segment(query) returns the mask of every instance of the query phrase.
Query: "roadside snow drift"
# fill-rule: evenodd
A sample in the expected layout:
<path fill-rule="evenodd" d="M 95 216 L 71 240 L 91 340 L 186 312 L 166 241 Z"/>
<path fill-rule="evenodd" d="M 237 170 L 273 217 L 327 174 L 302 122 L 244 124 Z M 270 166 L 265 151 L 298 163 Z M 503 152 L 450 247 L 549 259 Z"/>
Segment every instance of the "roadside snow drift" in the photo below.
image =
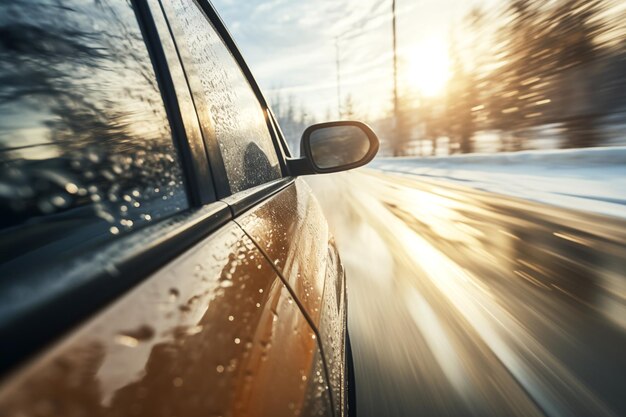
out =
<path fill-rule="evenodd" d="M 369 164 L 371 168 L 385 171 L 405 173 L 433 179 L 450 181 L 483 190 L 554 205 L 601 214 L 626 218 L 626 147 L 606 147 L 569 150 L 529 151 L 508 153 L 459 155 L 446 157 L 427 157 L 377 158 Z"/>

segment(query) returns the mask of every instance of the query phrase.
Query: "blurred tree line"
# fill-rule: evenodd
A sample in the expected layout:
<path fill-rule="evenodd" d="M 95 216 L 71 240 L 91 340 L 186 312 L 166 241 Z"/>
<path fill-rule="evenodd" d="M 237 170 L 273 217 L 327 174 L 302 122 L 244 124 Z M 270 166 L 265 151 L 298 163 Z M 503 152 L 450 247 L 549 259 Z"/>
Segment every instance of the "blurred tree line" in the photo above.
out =
<path fill-rule="evenodd" d="M 315 122 L 311 116 L 307 113 L 306 109 L 302 104 L 298 103 L 293 95 L 284 95 L 279 88 L 270 98 L 271 106 L 278 123 L 293 156 L 300 156 L 300 138 L 306 127 Z"/>
<path fill-rule="evenodd" d="M 480 131 L 496 131 L 500 133 L 500 150 L 523 150 L 530 130 L 543 126 L 556 124 L 560 127 L 561 147 L 584 147 L 602 144 L 602 125 L 608 117 L 614 116 L 626 124 L 626 11 L 619 11 L 618 0 L 558 0 L 547 2 L 532 0 L 509 0 L 501 9 L 488 14 L 479 9 L 472 9 L 461 24 L 462 40 L 456 33 L 451 33 L 449 54 L 451 75 L 445 96 L 429 98 L 407 88 L 403 89 L 394 132 L 385 134 L 394 155 L 421 154 L 422 141 L 431 141 L 429 152 L 435 155 L 440 138 L 447 138 L 448 153 L 469 153 L 475 150 L 474 134 Z M 428 65 L 428 57 L 424 57 L 424 65 Z M 416 138 L 420 149 L 415 149 Z"/>
<path fill-rule="evenodd" d="M 343 101 L 339 110 L 340 116 L 333 112 L 331 108 L 327 107 L 323 120 L 319 120 L 313 115 L 309 114 L 305 106 L 298 102 L 293 95 L 286 95 L 279 89 L 274 89 L 275 93 L 270 96 L 270 101 L 272 109 L 293 156 L 299 156 L 300 145 L 300 141 L 302 134 L 306 128 L 312 124 L 324 121 L 331 121 L 339 119 L 350 120 L 360 119 L 364 118 L 355 111 L 355 104 L 351 94 L 347 94 Z"/>

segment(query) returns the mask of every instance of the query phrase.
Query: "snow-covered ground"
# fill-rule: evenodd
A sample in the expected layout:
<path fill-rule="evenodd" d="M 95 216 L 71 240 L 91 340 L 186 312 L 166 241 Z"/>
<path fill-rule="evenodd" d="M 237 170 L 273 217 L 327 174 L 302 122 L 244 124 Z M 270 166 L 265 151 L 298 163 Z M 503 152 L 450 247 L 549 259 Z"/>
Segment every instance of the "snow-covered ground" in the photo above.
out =
<path fill-rule="evenodd" d="M 447 157 L 405 158 L 377 158 L 370 164 L 371 168 L 387 171 L 400 172 L 433 179 L 451 181 L 475 188 L 554 205 L 608 215 L 626 218 L 626 146 L 568 150 L 528 151 L 511 153 L 459 155 Z"/>

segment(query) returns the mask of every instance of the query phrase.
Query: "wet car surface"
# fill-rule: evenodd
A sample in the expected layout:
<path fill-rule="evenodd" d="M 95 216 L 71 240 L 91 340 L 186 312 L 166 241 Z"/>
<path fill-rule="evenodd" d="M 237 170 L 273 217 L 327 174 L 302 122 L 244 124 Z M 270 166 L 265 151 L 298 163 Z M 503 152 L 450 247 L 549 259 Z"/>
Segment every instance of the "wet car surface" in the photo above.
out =
<path fill-rule="evenodd" d="M 0 163 L 0 249 L 1 416 L 204 416 L 209 415 L 348 416 L 349 360 L 346 349 L 347 318 L 345 276 L 337 250 L 318 202 L 299 176 L 345 170 L 368 163 L 378 151 L 378 140 L 369 127 L 358 122 L 336 122 L 310 126 L 303 134 L 301 158 L 291 156 L 270 109 L 219 16 L 209 2 L 140 0 L 128 2 L 74 0 L 62 4 L 18 1 L 0 5 Z"/>

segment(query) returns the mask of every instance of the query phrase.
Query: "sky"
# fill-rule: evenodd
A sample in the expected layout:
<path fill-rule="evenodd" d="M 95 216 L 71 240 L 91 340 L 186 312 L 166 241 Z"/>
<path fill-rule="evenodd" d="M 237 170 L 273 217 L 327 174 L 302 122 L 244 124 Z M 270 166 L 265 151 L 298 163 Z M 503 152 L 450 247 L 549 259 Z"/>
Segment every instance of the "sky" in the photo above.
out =
<path fill-rule="evenodd" d="M 392 108 L 392 57 L 391 0 L 212 0 L 214 5 L 225 22 L 268 100 L 272 102 L 279 99 L 285 101 L 291 96 L 296 105 L 318 121 L 337 118 L 337 45 L 339 51 L 341 98 L 342 106 L 350 94 L 356 114 L 368 119 L 379 118 Z M 487 10 L 501 0 L 397 0 L 397 39 L 400 66 L 408 76 L 399 80 L 416 86 L 424 95 L 437 94 L 445 82 L 448 64 L 447 47 L 450 34 L 458 32 L 459 23 L 474 5 L 478 5 Z"/>

